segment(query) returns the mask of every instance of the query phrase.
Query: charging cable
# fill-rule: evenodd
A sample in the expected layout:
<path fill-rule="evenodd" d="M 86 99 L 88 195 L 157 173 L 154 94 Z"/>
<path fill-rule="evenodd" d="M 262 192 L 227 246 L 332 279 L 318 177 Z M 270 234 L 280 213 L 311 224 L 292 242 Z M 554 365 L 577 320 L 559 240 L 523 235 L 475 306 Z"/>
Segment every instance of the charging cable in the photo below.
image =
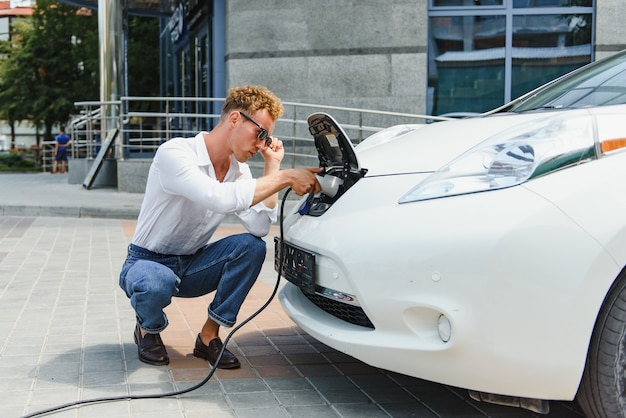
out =
<path fill-rule="evenodd" d="M 214 364 L 205 379 L 193 386 L 186 389 L 158 394 L 134 395 L 125 396 L 105 397 L 77 401 L 41 410 L 24 416 L 21 418 L 30 418 L 58 412 L 66 409 L 72 407 L 91 404 L 113 402 L 127 400 L 154 399 L 178 396 L 184 394 L 191 392 L 201 387 L 209 381 L 215 372 L 229 341 L 236 332 L 266 309 L 274 298 L 278 291 L 283 268 L 284 268 L 284 252 L 281 248 L 279 262 L 278 274 L 275 286 L 272 293 L 266 302 L 256 311 L 233 329 L 227 336 L 224 341 L 223 346 Z M 283 216 L 285 201 L 292 188 L 287 188 L 281 202 L 279 218 L 280 240 L 280 246 L 284 242 L 283 229 Z"/>

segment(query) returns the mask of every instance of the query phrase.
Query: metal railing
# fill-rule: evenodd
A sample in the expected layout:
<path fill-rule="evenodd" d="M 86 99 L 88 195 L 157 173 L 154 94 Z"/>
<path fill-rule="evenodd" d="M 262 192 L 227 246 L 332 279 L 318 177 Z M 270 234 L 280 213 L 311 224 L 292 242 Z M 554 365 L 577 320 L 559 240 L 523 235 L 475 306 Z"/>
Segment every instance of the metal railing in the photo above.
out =
<path fill-rule="evenodd" d="M 108 158 L 124 159 L 137 158 L 152 158 L 157 148 L 166 141 L 175 137 L 191 137 L 202 131 L 210 131 L 219 119 L 219 111 L 224 99 L 214 98 L 123 97 L 118 101 L 87 101 L 75 103 L 82 111 L 68 123 L 67 130 L 72 139 L 71 158 L 96 158 L 106 133 L 102 126 L 120 127 L 120 134 Z M 273 134 L 284 142 L 285 150 L 284 167 L 318 166 L 317 155 L 312 138 L 308 131 L 307 117 L 314 112 L 328 112 L 339 122 L 353 142 L 357 144 L 372 134 L 392 125 L 422 123 L 435 120 L 446 120 L 450 118 L 414 114 L 289 102 L 283 102 L 285 109 L 283 117 L 278 120 Z M 251 167 L 263 165 L 262 157 L 257 156 L 249 161 Z M 43 152 L 50 152 L 46 147 Z"/>

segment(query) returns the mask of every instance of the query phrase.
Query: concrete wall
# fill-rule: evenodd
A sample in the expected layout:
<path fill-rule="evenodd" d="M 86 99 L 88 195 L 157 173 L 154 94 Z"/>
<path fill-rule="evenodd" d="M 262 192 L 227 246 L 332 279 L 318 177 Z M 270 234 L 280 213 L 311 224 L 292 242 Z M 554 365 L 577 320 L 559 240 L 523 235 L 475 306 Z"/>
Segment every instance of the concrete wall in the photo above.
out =
<path fill-rule="evenodd" d="M 94 163 L 94 159 L 74 158 L 68 158 L 68 184 L 83 184 L 88 173 Z M 117 161 L 112 159 L 108 159 L 103 161 L 102 165 L 95 177 L 93 179 L 92 187 L 113 187 L 117 186 Z"/>
<path fill-rule="evenodd" d="M 597 0 L 596 5 L 595 40 L 596 60 L 609 56 L 621 50 L 626 49 L 626 26 L 623 19 L 626 15 L 625 4 L 623 0 Z"/>
<path fill-rule="evenodd" d="M 117 187 L 119 191 L 133 193 L 144 193 L 149 169 L 152 159 L 128 159 L 126 160 L 121 160 L 117 162 Z"/>
<path fill-rule="evenodd" d="M 226 6 L 226 86 L 232 86 L 250 83 L 266 85 L 285 101 L 365 108 L 378 110 L 424 114 L 426 86 L 427 0 L 354 1 L 322 0 L 311 1 L 275 0 L 229 0 Z"/>
<path fill-rule="evenodd" d="M 93 180 L 92 187 L 116 187 L 120 192 L 139 193 L 144 193 L 150 166 L 152 159 L 133 159 L 116 161 L 112 159 L 106 159 Z M 93 159 L 76 159 L 70 158 L 68 161 L 68 184 L 83 184 L 86 177 L 94 161 Z"/>

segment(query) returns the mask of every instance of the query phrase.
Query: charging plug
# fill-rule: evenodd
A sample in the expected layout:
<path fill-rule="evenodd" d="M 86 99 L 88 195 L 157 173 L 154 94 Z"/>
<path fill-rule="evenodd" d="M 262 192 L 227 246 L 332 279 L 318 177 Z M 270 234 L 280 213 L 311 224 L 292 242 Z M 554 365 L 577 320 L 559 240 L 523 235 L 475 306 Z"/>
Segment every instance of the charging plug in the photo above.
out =
<path fill-rule="evenodd" d="M 343 184 L 343 180 L 339 178 L 332 175 L 325 175 L 323 176 L 316 173 L 316 177 L 321 187 L 321 192 L 327 196 L 333 198 L 338 193 L 339 187 Z"/>

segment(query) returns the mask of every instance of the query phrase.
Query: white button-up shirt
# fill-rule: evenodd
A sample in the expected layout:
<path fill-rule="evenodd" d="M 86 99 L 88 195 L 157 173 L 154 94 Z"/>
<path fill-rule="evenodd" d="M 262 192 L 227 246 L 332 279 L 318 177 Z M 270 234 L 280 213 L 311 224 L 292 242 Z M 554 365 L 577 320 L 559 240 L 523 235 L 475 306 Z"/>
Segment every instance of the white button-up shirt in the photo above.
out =
<path fill-rule="evenodd" d="M 201 132 L 193 138 L 175 138 L 161 145 L 157 151 L 150 168 L 145 193 L 132 243 L 156 253 L 182 255 L 192 254 L 208 243 L 212 235 L 227 214 L 235 214 L 246 229 L 252 234 L 259 237 L 267 235 L 272 223 L 276 221 L 277 208 L 270 209 L 261 203 L 251 207 L 257 181 L 252 176 L 248 165 L 231 158 L 231 165 L 222 183 L 218 181 L 203 139 L 206 132 Z"/>

